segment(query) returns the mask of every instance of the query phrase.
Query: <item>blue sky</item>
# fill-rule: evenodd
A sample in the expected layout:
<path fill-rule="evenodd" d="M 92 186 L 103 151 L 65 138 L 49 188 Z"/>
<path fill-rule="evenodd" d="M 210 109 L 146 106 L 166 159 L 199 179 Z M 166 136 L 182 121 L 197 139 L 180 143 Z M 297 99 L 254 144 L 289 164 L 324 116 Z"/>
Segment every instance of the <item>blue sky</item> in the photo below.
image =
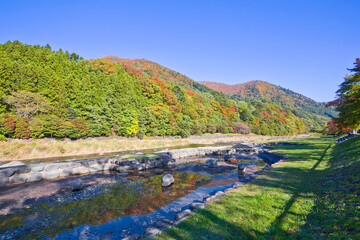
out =
<path fill-rule="evenodd" d="M 326 101 L 333 100 L 338 86 L 348 72 L 346 68 L 352 68 L 355 58 L 360 58 L 360 29 L 359 22 L 360 0 L 283 0 L 213 1 L 209 0 L 127 1 L 116 0 L 88 1 L 40 1 L 0 0 L 0 43 L 17 40 L 27 44 L 37 44 L 44 45 L 48 43 L 56 50 L 60 48 L 74 52 L 87 59 L 113 55 L 123 58 L 143 58 L 156 62 L 186 75 L 197 81 L 211 81 L 235 84 L 253 80 L 263 80 L 293 90 L 318 101 Z"/>

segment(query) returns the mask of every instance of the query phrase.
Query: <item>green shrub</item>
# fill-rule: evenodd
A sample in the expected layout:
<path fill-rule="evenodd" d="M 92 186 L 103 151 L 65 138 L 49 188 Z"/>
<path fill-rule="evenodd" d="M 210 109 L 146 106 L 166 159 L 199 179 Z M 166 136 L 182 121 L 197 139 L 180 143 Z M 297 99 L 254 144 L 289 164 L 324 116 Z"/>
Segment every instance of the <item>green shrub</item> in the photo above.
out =
<path fill-rule="evenodd" d="M 5 136 L 1 134 L 0 135 L 0 142 L 5 142 L 7 140 Z"/>

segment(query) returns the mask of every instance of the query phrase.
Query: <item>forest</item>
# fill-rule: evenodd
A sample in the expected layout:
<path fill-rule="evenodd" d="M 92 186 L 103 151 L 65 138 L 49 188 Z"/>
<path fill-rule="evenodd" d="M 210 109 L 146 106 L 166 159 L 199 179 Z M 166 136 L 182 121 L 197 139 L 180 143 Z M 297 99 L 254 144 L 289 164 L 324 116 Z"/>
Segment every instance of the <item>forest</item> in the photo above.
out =
<path fill-rule="evenodd" d="M 17 41 L 10 42 L 0 45 L 0 139 L 13 138 L 32 139 L 49 137 L 61 139 L 66 138 L 76 139 L 88 137 L 107 136 L 142 137 L 149 136 L 179 136 L 183 137 L 208 133 L 227 133 L 277 135 L 292 135 L 323 128 L 322 124 L 326 119 L 321 121 L 301 118 L 295 115 L 292 110 L 265 99 L 244 99 L 232 98 L 197 83 L 181 74 L 146 60 L 142 66 L 129 59 L 122 61 L 114 57 L 85 60 L 77 54 L 60 49 L 56 51 L 49 46 L 27 45 Z"/>

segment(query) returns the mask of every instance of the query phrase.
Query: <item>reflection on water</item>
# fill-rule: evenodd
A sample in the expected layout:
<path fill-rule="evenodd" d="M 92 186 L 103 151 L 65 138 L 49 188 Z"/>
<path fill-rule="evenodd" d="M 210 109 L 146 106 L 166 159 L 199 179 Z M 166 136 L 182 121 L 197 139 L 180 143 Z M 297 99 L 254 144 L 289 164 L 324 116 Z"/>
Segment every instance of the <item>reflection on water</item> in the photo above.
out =
<path fill-rule="evenodd" d="M 10 216 L 2 216 L 0 219 L 0 236 L 9 231 L 19 232 L 14 238 L 26 238 L 31 239 L 43 236 L 53 236 L 65 230 L 66 231 L 83 224 L 94 225 L 102 224 L 121 216 L 130 215 L 143 215 L 156 210 L 194 191 L 199 187 L 206 184 L 211 181 L 210 176 L 203 176 L 195 173 L 187 172 L 185 173 L 174 173 L 175 182 L 172 186 L 165 188 L 161 187 L 161 175 L 140 179 L 133 181 L 121 181 L 93 186 L 83 191 L 73 193 L 69 194 L 50 203 L 39 204 L 27 209 L 22 209 Z"/>
<path fill-rule="evenodd" d="M 111 176 L 112 181 L 90 186 L 78 192 L 74 192 L 39 203 L 28 208 L 23 208 L 11 214 L 4 216 L 0 216 L 0 239 L 4 236 L 9 236 L 9 239 L 40 239 L 53 238 L 60 234 L 72 230 L 81 225 L 88 225 L 98 226 L 113 220 L 119 221 L 127 216 L 142 216 L 147 217 L 158 210 L 162 211 L 168 206 L 177 201 L 181 201 L 191 195 L 195 195 L 204 190 L 228 185 L 239 180 L 237 169 L 238 163 L 254 165 L 253 171 L 259 170 L 267 164 L 261 160 L 247 159 L 236 159 L 232 162 L 219 161 L 218 168 L 209 168 L 206 162 L 206 157 L 192 163 L 178 164 L 175 168 L 156 169 L 149 171 L 135 172 L 128 175 L 117 173 Z M 161 187 L 161 176 L 171 171 L 176 181 L 169 187 Z M 138 228 L 137 225 L 131 228 Z"/>

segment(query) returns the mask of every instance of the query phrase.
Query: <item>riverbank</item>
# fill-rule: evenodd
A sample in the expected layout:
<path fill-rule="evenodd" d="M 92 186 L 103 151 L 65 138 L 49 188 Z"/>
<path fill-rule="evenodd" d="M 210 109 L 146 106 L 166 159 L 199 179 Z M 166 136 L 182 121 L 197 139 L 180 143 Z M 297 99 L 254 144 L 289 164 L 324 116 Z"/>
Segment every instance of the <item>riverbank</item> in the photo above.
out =
<path fill-rule="evenodd" d="M 171 156 L 179 155 L 175 164 L 158 166 L 150 164 L 161 156 L 158 154 L 150 154 L 127 156 L 114 158 L 113 169 L 122 171 L 106 171 L 84 175 L 76 175 L 64 178 L 49 179 L 45 181 L 29 182 L 0 188 L 0 234 L 5 239 L 100 239 L 122 239 L 129 236 L 143 236 L 148 234 L 148 230 L 163 223 L 175 224 L 182 219 L 184 208 L 189 213 L 190 204 L 208 203 L 226 192 L 241 186 L 241 182 L 248 182 L 263 171 L 270 168 L 267 161 L 280 159 L 260 147 L 256 147 L 251 144 L 238 144 L 231 148 L 225 146 L 175 150 L 163 153 L 164 161 Z M 39 171 L 44 168 L 54 173 L 59 173 L 54 167 L 72 164 L 73 163 L 57 163 L 34 165 L 27 165 L 30 171 Z M 175 181 L 170 185 L 164 187 L 162 178 L 170 173 Z M 85 188 L 73 192 L 73 182 L 81 180 Z M 83 160 L 84 166 L 93 163 L 94 159 Z M 244 166 L 242 173 L 238 174 L 238 165 Z M 145 162 L 145 169 L 137 168 Z M 129 171 L 124 171 L 127 165 Z M 24 175 L 29 176 L 30 172 Z"/>
<path fill-rule="evenodd" d="M 26 160 L 42 158 L 52 158 L 72 156 L 91 155 L 103 155 L 109 153 L 114 153 L 124 151 L 142 151 L 148 149 L 172 148 L 190 145 L 206 145 L 215 144 L 223 142 L 248 141 L 263 141 L 273 139 L 288 139 L 301 138 L 304 136 L 279 136 L 241 135 L 233 135 L 215 134 L 213 135 L 194 136 L 187 138 L 163 138 L 157 137 L 140 139 L 132 138 L 117 138 L 113 137 L 105 138 L 94 138 L 75 140 L 76 141 L 66 140 L 60 141 L 53 139 L 23 140 L 13 140 L 6 142 L 0 142 L 0 162 L 18 160 Z"/>
<path fill-rule="evenodd" d="M 211 204 L 206 209 L 200 209 L 188 219 L 177 226 L 158 236 L 158 239 L 330 239 L 360 239 L 360 213 L 359 209 L 360 169 L 360 136 L 336 145 L 333 138 L 315 138 L 301 139 L 292 141 L 303 145 L 289 146 L 274 146 L 275 152 L 286 155 L 288 159 L 252 182 Z"/>

